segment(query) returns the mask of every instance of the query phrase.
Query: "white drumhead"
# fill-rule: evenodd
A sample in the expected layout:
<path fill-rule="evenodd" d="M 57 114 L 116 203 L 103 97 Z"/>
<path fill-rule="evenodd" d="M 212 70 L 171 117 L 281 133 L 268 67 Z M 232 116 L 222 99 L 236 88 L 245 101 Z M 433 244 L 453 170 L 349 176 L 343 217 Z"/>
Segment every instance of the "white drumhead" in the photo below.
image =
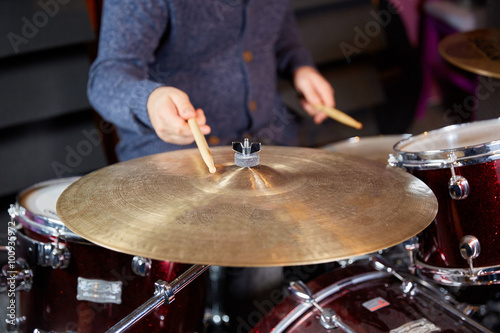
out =
<path fill-rule="evenodd" d="M 352 137 L 346 140 L 330 144 L 321 148 L 332 151 L 352 155 L 358 156 L 386 163 L 389 157 L 389 154 L 393 152 L 394 145 L 403 139 L 410 137 L 410 134 L 396 134 L 392 135 L 385 135 L 361 137 Z"/>
<path fill-rule="evenodd" d="M 53 229 L 57 229 L 64 234 L 71 233 L 65 226 L 58 217 L 56 211 L 56 204 L 58 199 L 61 194 L 67 187 L 80 178 L 80 177 L 67 178 L 51 180 L 36 184 L 25 190 L 20 193 L 17 200 L 16 205 L 18 220 L 23 226 L 46 235 L 53 235 Z"/>
<path fill-rule="evenodd" d="M 414 137 L 410 140 L 401 143 L 397 148 L 400 152 L 416 152 L 452 150 L 486 144 L 500 140 L 500 119 L 492 119 L 494 120 L 481 121 L 450 126 L 440 129 L 423 133 Z"/>
<path fill-rule="evenodd" d="M 25 195 L 20 197 L 20 204 L 27 210 L 36 215 L 49 217 L 58 220 L 58 217 L 56 213 L 56 202 L 60 195 L 72 182 L 60 182 L 53 184 L 47 184 L 44 186 L 34 189 Z"/>

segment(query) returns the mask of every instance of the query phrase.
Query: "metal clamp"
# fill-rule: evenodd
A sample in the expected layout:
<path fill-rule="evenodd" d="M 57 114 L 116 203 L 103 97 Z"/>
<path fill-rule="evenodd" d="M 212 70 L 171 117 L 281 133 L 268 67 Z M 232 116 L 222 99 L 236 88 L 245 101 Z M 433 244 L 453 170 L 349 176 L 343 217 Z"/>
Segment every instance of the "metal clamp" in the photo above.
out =
<path fill-rule="evenodd" d="M 465 177 L 459 175 L 457 176 L 455 172 L 454 165 L 456 160 L 456 156 L 453 152 L 449 154 L 449 158 L 451 162 L 450 164 L 450 168 L 452 175 L 448 183 L 448 187 L 449 193 L 452 198 L 456 200 L 462 200 L 468 197 L 470 193 L 470 187 L 468 181 Z"/>
<path fill-rule="evenodd" d="M 345 324 L 332 309 L 328 308 L 324 308 L 319 305 L 316 300 L 312 297 L 312 293 L 305 283 L 299 280 L 300 281 L 292 281 L 288 288 L 292 295 L 297 299 L 302 302 L 306 302 L 311 304 L 319 310 L 321 314 L 320 318 L 320 322 L 323 327 L 328 330 L 332 329 L 341 328 L 345 331 L 349 333 L 355 333 L 355 331 Z"/>
<path fill-rule="evenodd" d="M 232 142 L 232 149 L 236 152 L 234 159 L 237 166 L 250 168 L 259 165 L 260 161 L 258 153 L 261 149 L 261 143 L 252 142 L 251 145 L 246 137 L 243 143 L 239 142 Z"/>

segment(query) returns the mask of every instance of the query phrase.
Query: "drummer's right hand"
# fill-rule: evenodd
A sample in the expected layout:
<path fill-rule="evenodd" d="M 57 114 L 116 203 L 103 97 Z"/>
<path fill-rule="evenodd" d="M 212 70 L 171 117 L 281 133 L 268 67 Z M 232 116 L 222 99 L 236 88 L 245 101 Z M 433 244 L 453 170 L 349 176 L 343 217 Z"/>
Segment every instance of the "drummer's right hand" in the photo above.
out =
<path fill-rule="evenodd" d="M 196 118 L 198 124 L 202 133 L 207 136 L 211 131 L 210 127 L 206 124 L 206 119 L 204 113 L 201 109 L 195 109 L 191 103 L 187 94 L 183 91 L 174 87 L 159 87 L 152 92 L 149 97 L 147 103 L 147 109 L 153 128 L 160 139 L 166 142 L 181 145 L 186 145 L 194 142 L 194 137 L 187 122 L 191 118 Z"/>

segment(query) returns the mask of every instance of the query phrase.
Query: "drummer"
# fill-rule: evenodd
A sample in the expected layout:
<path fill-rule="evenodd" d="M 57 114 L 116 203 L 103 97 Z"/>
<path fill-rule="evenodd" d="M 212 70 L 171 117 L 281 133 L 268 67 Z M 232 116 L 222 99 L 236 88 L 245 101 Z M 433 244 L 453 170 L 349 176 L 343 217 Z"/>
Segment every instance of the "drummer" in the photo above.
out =
<path fill-rule="evenodd" d="M 318 124 L 328 117 L 312 108 L 319 103 L 333 107 L 335 103 L 333 89 L 326 79 L 315 68 L 311 56 L 301 43 L 292 11 L 287 0 L 229 0 L 207 1 L 177 0 L 104 0 L 98 55 L 91 68 L 88 89 L 89 100 L 102 117 L 115 125 L 120 139 L 116 149 L 118 159 L 122 161 L 146 155 L 194 147 L 194 138 L 187 123 L 189 118 L 196 118 L 203 134 L 208 136 L 208 145 L 227 145 L 234 141 L 240 141 L 245 137 L 267 144 L 284 145 L 298 145 L 298 118 L 290 113 L 280 100 L 276 85 L 278 75 L 291 79 L 298 93 L 303 96 L 302 105 Z M 247 288 L 244 281 L 255 281 L 254 290 L 275 289 L 278 282 L 276 278 L 268 281 L 261 276 L 280 276 L 280 268 L 260 274 L 250 269 L 241 269 L 260 278 L 247 280 L 248 274 L 233 269 L 229 277 L 234 288 L 229 294 L 235 295 L 238 288 Z"/>
<path fill-rule="evenodd" d="M 120 139 L 117 148 L 118 159 L 123 160 L 178 149 L 194 147 L 194 140 L 186 120 L 195 116 L 210 145 L 226 145 L 246 135 L 267 143 L 283 145 L 298 145 L 298 118 L 290 114 L 279 99 L 276 86 L 277 74 L 291 78 L 297 91 L 305 97 L 302 103 L 306 111 L 312 115 L 317 123 L 321 123 L 327 116 L 315 110 L 311 105 L 320 103 L 334 107 L 333 88 L 314 67 L 310 54 L 301 44 L 292 13 L 286 0 L 275 1 L 253 0 L 224 0 L 205 2 L 182 0 L 154 0 L 128 1 L 106 0 L 104 4 L 98 56 L 91 68 L 88 89 L 89 101 L 103 117 L 116 125 Z"/>

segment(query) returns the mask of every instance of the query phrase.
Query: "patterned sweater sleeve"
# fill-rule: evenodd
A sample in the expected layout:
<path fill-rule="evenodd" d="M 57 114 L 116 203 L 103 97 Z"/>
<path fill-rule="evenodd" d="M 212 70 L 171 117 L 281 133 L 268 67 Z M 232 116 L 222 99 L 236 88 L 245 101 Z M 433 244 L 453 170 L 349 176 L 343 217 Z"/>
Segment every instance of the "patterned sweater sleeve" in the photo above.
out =
<path fill-rule="evenodd" d="M 99 42 L 99 48 L 98 55 L 90 70 L 88 86 L 88 97 L 93 107 L 107 120 L 126 130 L 136 132 L 151 131 L 152 127 L 148 115 L 146 106 L 148 98 L 151 92 L 163 84 L 150 80 L 149 65 L 154 61 L 154 52 L 158 45 L 168 23 L 168 14 L 165 1 L 157 0 L 104 0 L 103 17 Z"/>

